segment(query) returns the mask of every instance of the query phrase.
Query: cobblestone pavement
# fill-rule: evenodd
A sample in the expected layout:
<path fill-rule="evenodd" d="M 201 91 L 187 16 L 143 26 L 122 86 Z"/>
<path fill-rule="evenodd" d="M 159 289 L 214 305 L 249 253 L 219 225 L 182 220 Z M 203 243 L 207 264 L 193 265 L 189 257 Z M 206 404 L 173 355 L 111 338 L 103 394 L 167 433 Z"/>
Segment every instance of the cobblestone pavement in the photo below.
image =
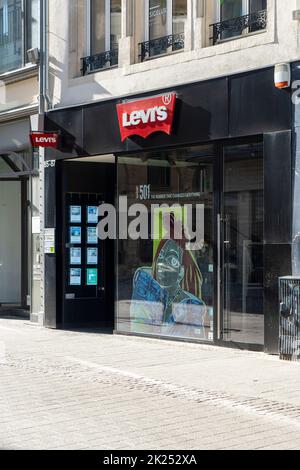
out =
<path fill-rule="evenodd" d="M 280 362 L 278 358 L 255 353 L 197 345 L 138 338 L 108 335 L 92 332 L 70 332 L 46 330 L 23 320 L 0 319 L 0 449 L 96 449 L 129 450 L 147 449 L 151 450 L 182 449 L 300 449 L 300 364 Z"/>

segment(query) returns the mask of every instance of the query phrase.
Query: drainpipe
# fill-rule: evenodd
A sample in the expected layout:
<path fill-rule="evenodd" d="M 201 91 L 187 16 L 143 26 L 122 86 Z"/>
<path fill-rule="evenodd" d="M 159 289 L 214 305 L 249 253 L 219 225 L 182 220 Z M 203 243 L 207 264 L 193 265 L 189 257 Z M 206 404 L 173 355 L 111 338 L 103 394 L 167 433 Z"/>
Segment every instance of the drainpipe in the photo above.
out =
<path fill-rule="evenodd" d="M 46 89 L 47 77 L 46 73 L 47 65 L 47 55 L 46 51 L 47 39 L 46 40 L 47 34 L 47 0 L 40 0 L 40 54 L 39 77 L 39 112 L 40 116 L 43 116 L 46 110 L 47 101 L 46 96 Z"/>
<path fill-rule="evenodd" d="M 45 113 L 47 110 L 47 99 L 46 95 L 47 87 L 47 28 L 48 4 L 47 0 L 40 0 L 40 52 L 39 75 L 39 131 L 45 131 L 44 122 Z M 45 323 L 45 267 L 44 244 L 45 222 L 45 165 L 45 149 L 41 148 L 39 150 L 39 163 L 40 181 L 39 185 L 40 203 L 39 209 L 40 217 L 40 258 L 41 274 L 42 272 L 40 283 L 40 307 L 38 323 L 42 325 L 46 324 Z"/>

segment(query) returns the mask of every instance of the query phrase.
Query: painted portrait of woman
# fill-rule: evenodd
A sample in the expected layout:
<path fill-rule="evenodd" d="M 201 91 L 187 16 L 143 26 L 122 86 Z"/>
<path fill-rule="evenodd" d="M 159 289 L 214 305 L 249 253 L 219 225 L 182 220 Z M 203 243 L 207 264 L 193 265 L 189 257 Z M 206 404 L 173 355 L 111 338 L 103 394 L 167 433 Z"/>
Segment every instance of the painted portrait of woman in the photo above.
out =
<path fill-rule="evenodd" d="M 207 309 L 202 297 L 202 288 L 203 280 L 202 275 L 192 251 L 187 249 L 188 241 L 185 237 L 182 222 L 178 219 L 171 213 L 163 215 L 162 223 L 166 230 L 164 236 L 159 242 L 154 251 L 154 258 L 152 268 L 141 268 L 136 272 L 133 285 L 133 302 L 130 315 L 141 322 L 161 324 L 166 334 L 176 334 L 176 330 L 182 334 L 183 326 L 194 327 L 201 331 L 200 336 L 204 336 L 204 330 L 205 318 Z M 182 239 L 177 239 L 178 229 L 182 231 Z M 180 227 L 176 226 L 180 222 Z"/>

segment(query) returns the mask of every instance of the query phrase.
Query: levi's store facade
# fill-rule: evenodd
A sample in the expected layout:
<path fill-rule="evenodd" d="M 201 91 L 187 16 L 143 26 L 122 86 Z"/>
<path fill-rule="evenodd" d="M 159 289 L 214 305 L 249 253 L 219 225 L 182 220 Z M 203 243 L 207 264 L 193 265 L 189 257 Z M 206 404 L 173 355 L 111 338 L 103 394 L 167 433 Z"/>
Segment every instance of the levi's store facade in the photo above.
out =
<path fill-rule="evenodd" d="M 274 88 L 274 72 L 271 68 L 240 75 L 175 87 L 141 95 L 49 112 L 45 128 L 61 134 L 60 148 L 47 150 L 45 174 L 46 229 L 55 230 L 55 252 L 45 255 L 45 325 L 52 328 L 76 326 L 109 327 L 117 333 L 202 342 L 249 349 L 262 350 L 272 354 L 278 352 L 278 277 L 291 273 L 292 175 L 292 106 L 289 92 Z M 97 207 L 103 203 L 117 205 L 117 240 L 101 240 L 94 236 L 98 224 Z M 201 240 L 191 249 L 187 236 L 192 226 L 187 227 L 188 209 L 202 231 Z M 134 226 L 141 237 L 126 237 Z M 144 207 L 148 210 L 138 224 L 137 219 Z M 176 235 L 179 229 L 183 235 L 180 241 Z"/>

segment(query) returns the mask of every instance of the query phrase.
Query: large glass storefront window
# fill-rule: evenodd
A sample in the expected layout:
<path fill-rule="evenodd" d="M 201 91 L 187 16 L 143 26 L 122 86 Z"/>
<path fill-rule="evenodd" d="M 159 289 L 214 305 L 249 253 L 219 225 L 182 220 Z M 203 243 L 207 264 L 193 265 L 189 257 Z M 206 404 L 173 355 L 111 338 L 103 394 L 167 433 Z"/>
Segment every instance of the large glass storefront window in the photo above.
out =
<path fill-rule="evenodd" d="M 224 265 L 223 269 L 224 301 L 224 339 L 240 343 L 257 344 L 264 344 L 264 318 L 263 311 L 264 289 L 264 194 L 263 148 L 261 144 L 244 145 L 224 147 L 224 187 L 223 200 L 224 240 Z"/>
<path fill-rule="evenodd" d="M 142 204 L 148 220 L 141 229 L 144 234 L 138 239 L 120 239 L 118 243 L 118 283 L 117 306 L 117 327 L 118 331 L 204 340 L 213 340 L 214 296 L 213 199 L 213 153 L 211 147 L 197 148 L 122 157 L 118 158 L 118 179 L 119 197 L 126 197 L 129 209 L 135 204 Z M 195 233 L 199 231 L 201 237 L 193 244 L 188 243 L 192 226 Z"/>

